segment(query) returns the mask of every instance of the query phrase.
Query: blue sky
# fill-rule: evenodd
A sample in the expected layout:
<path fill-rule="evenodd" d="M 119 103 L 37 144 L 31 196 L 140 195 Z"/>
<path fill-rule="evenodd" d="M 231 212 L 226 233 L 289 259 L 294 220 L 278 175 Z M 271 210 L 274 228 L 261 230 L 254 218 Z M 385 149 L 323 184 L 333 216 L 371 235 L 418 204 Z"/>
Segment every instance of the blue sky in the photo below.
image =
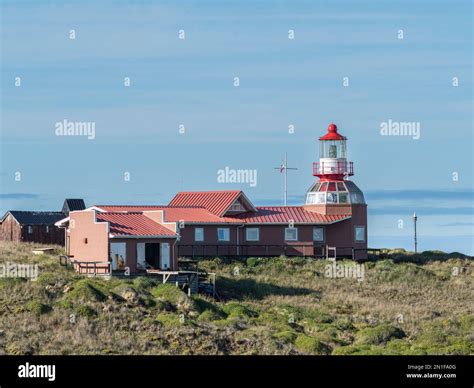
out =
<path fill-rule="evenodd" d="M 83 197 L 87 203 L 166 204 L 177 190 L 198 190 L 243 189 L 257 205 L 281 204 L 283 178 L 275 169 L 286 151 L 291 165 L 299 169 L 289 174 L 291 204 L 303 203 L 304 194 L 313 181 L 310 164 L 318 159 L 317 139 L 333 120 L 348 139 L 348 155 L 355 165 L 354 181 L 365 192 L 369 207 L 369 246 L 413 248 L 411 216 L 415 210 L 419 215 L 419 248 L 474 253 L 472 82 L 472 6 L 470 1 L 155 1 L 16 1 L 2 1 L 1 51 L 2 59 L 0 190 L 0 212 L 10 209 L 59 209 L 65 197 Z M 55 123 L 65 120 L 95 123 L 95 138 L 55 136 Z M 258 170 L 258 185 L 217 183 L 217 170 L 225 168 Z M 404 136 L 380 136 L 380 124 L 388 121 L 420 123 L 421 139 Z M 185 30 L 185 40 L 178 39 L 179 30 Z M 69 30 L 75 30 L 76 40 L 69 39 Z M 131 79 L 130 87 L 124 87 L 125 76 Z M 240 77 L 240 86 L 234 87 L 234 77 Z M 294 39 L 288 39 L 288 30 L 294 30 Z M 21 77 L 21 86 L 15 86 L 15 77 Z M 343 77 L 349 77 L 349 86 L 343 86 Z M 185 134 L 179 134 L 179 125 L 185 125 Z M 288 133 L 288 125 L 294 125 L 294 134 Z M 124 180 L 125 171 L 130 173 L 130 181 Z M 22 180 L 14 180 L 19 171 Z"/>

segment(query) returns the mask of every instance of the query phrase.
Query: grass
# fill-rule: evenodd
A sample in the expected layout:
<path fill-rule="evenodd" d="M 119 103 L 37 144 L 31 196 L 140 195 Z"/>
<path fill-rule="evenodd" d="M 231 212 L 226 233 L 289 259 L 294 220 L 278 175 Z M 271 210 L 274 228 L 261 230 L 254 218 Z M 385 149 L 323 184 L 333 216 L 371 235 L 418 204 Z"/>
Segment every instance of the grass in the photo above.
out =
<path fill-rule="evenodd" d="M 366 262 L 364 280 L 324 277 L 326 262 L 295 258 L 251 258 L 244 260 L 230 261 L 219 258 L 200 262 L 200 267 L 217 273 L 217 289 L 222 298 L 220 302 L 201 295 L 189 297 L 173 285 L 163 285 L 154 277 L 138 277 L 131 279 L 107 279 L 86 278 L 60 266 L 56 256 L 31 254 L 32 245 L 0 242 L 0 265 L 7 262 L 39 264 L 38 279 L 0 278 L 0 354 L 296 354 L 334 355 L 393 354 L 474 354 L 474 320 L 472 298 L 474 267 L 472 259 L 457 253 L 425 252 L 417 255 L 399 250 L 384 253 L 383 259 Z"/>

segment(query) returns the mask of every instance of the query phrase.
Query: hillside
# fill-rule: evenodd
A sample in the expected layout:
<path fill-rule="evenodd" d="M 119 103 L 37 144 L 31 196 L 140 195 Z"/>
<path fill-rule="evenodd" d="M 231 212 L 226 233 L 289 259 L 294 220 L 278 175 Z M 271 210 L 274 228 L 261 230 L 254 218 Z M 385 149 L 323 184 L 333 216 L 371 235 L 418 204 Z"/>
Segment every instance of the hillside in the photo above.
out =
<path fill-rule="evenodd" d="M 473 303 L 474 265 L 471 258 L 434 252 L 411 256 L 403 252 L 390 254 L 385 259 L 364 264 L 362 282 L 356 279 L 327 277 L 327 261 L 279 258 L 226 262 L 218 258 L 202 262 L 201 267 L 217 273 L 217 288 L 222 300 L 218 302 L 202 296 L 189 297 L 172 285 L 162 285 L 151 277 L 109 280 L 86 278 L 60 266 L 56 256 L 31 254 L 32 245 L 0 242 L 0 267 L 9 263 L 39 264 L 39 276 L 36 281 L 14 278 L 0 278 L 0 354 L 340 354 L 474 354 L 474 326 Z M 355 264 L 349 261 L 343 261 L 347 268 Z"/>

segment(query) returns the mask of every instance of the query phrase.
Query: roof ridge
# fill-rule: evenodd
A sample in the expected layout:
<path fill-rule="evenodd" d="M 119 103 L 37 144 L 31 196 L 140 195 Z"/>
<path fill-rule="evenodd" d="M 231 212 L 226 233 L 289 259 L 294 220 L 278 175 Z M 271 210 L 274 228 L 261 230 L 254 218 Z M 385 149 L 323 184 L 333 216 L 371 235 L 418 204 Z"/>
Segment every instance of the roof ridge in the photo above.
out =
<path fill-rule="evenodd" d="M 205 190 L 187 191 L 180 191 L 176 194 L 183 193 L 228 193 L 243 192 L 242 190 L 236 189 L 234 190 Z"/>
<path fill-rule="evenodd" d="M 92 205 L 96 207 L 102 207 L 100 206 L 107 207 L 165 207 L 168 205 L 127 205 L 121 204 L 117 205 L 111 204 L 103 204 L 99 205 Z"/>
<path fill-rule="evenodd" d="M 51 211 L 47 210 L 8 210 L 7 212 L 15 212 L 32 213 L 58 213 L 64 214 L 62 211 L 52 210 Z"/>

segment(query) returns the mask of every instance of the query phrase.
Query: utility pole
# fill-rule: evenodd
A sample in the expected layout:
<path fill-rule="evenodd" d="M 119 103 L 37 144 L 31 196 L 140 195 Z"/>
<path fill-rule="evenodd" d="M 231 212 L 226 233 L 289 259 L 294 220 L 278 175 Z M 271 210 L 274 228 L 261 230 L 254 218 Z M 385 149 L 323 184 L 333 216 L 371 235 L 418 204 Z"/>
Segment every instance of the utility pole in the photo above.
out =
<path fill-rule="evenodd" d="M 285 155 L 284 159 L 282 163 L 279 167 L 275 167 L 274 169 L 280 170 L 280 173 L 284 173 L 284 206 L 287 206 L 287 197 L 288 185 L 287 174 L 288 170 L 297 170 L 297 168 L 294 168 L 288 167 L 287 154 L 286 152 Z"/>
<path fill-rule="evenodd" d="M 416 213 L 413 214 L 414 230 L 414 243 L 415 253 L 417 253 L 417 217 Z"/>

